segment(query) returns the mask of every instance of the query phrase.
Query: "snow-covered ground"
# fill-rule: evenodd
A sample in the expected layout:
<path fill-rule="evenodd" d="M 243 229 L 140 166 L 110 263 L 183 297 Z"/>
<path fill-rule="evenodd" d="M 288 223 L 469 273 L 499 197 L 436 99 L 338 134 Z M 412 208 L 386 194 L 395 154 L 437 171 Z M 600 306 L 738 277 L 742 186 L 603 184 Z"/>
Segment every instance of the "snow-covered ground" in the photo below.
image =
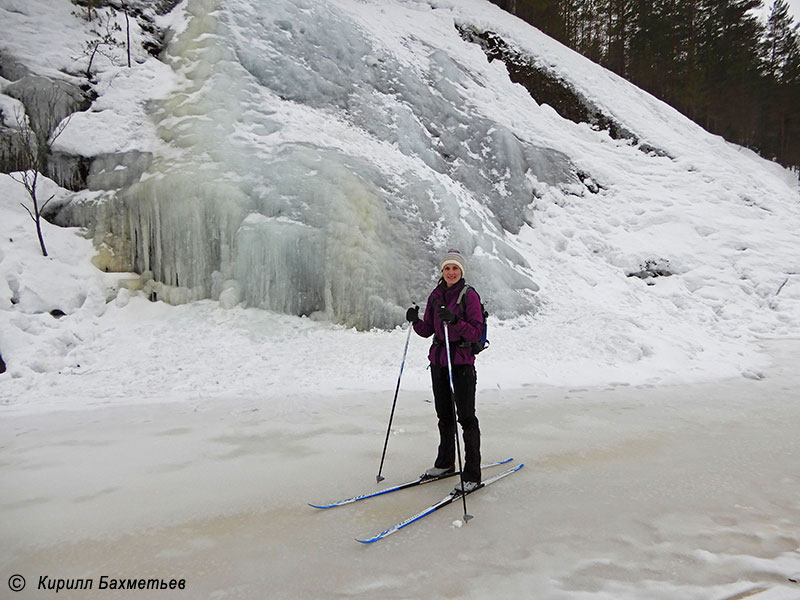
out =
<path fill-rule="evenodd" d="M 53 591 L 36 591 L 39 580 L 93 579 L 95 592 L 59 592 L 71 598 L 119 597 L 98 589 L 101 577 L 186 579 L 186 590 L 168 592 L 180 598 L 453 598 L 628 599 L 797 600 L 800 589 L 787 579 L 800 573 L 799 374 L 800 340 L 767 340 L 728 350 L 732 364 L 745 366 L 745 378 L 721 360 L 717 378 L 703 368 L 694 383 L 676 384 L 693 362 L 654 360 L 648 368 L 625 363 L 607 341 L 596 358 L 563 333 L 583 331 L 581 339 L 601 343 L 605 324 L 584 316 L 544 315 L 529 324 L 493 323 L 493 346 L 479 357 L 479 408 L 486 460 L 510 456 L 527 465 L 520 473 L 469 498 L 470 524 L 458 528 L 461 506 L 453 506 L 369 548 L 352 539 L 372 535 L 440 498 L 451 486 L 443 482 L 322 513 L 305 506 L 373 490 L 406 333 L 402 330 L 362 332 L 254 309 L 224 309 L 214 300 L 178 306 L 150 302 L 120 286 L 121 274 L 102 274 L 91 265 L 92 245 L 75 231 L 44 225 L 52 257 L 40 257 L 27 215 L 14 203 L 23 196 L 4 175 L 0 215 L 5 229 L 0 266 L 18 304 L 0 312 L 10 371 L 0 377 L 1 508 L 0 574 L 26 576 L 29 598 L 47 598 Z M 384 471 L 386 485 L 416 476 L 433 459 L 436 432 L 425 367 L 426 342 L 412 336 Z M 58 305 L 70 314 L 57 320 L 47 312 Z"/>
<path fill-rule="evenodd" d="M 177 306 L 149 302 L 134 274 L 102 273 L 90 263 L 95 250 L 81 230 L 44 226 L 50 257 L 40 256 L 21 185 L 0 174 L 0 350 L 9 370 L 0 376 L 0 586 L 15 572 L 29 580 L 24 598 L 51 595 L 34 589 L 39 578 L 147 577 L 186 578 L 187 589 L 172 596 L 190 598 L 443 598 L 636 599 L 800 599 L 800 587 L 787 580 L 800 572 L 800 477 L 798 473 L 800 276 L 800 202 L 796 175 L 699 130 L 671 110 L 497 11 L 473 0 L 417 2 L 330 2 L 400 57 L 428 44 L 397 34 L 391 24 L 416 21 L 421 32 L 468 64 L 477 50 L 459 46 L 448 10 L 464 21 L 491 23 L 519 46 L 538 53 L 649 142 L 674 156 L 654 158 L 590 128 L 568 123 L 515 87 L 505 88 L 500 65 L 473 66 L 492 86 L 470 92 L 475 103 L 528 106 L 525 120 L 505 111 L 506 125 L 544 137 L 610 186 L 605 193 L 582 197 L 547 195 L 536 207 L 536 224 L 505 240 L 524 256 L 541 288 L 537 315 L 490 321 L 491 347 L 478 358 L 479 402 L 485 460 L 511 456 L 527 465 L 520 473 L 469 498 L 474 521 L 458 529 L 455 505 L 370 548 L 350 541 L 379 531 L 437 499 L 451 487 L 444 482 L 323 513 L 305 506 L 373 489 L 407 330 L 360 331 L 315 320 L 205 300 Z M 141 52 L 133 71 L 102 65 L 94 110 L 75 116 L 60 140 L 64 147 L 94 153 L 153 149 L 157 136 L 145 106 L 175 89 L 174 72 Z M 388 484 L 416 476 L 433 459 L 436 432 L 425 360 L 427 342 L 412 336 L 384 473 Z M 46 10 L 31 11 L 29 1 L 1 0 L 3 36 L 34 71 L 54 75 L 82 45 L 65 0 L 36 0 Z M 640 260 L 667 256 L 676 275 L 646 282 L 623 274 Z M 184 28 L 183 5 L 162 24 Z M 70 194 L 45 180 L 41 196 Z M 43 44 L 41 17 L 52 33 Z M 297 121 L 293 132 L 312 136 Z"/>
<path fill-rule="evenodd" d="M 133 384 L 124 400 L 86 389 L 95 406 L 88 410 L 64 409 L 39 413 L 6 410 L 0 425 L 3 460 L 0 568 L 3 574 L 22 573 L 32 585 L 42 576 L 68 578 L 133 577 L 185 578 L 186 591 L 168 593 L 179 598 L 511 598 L 621 600 L 720 600 L 738 598 L 797 600 L 800 589 L 787 579 L 800 573 L 800 507 L 798 370 L 800 341 L 768 342 L 774 362 L 761 381 L 739 378 L 704 384 L 652 386 L 552 387 L 539 385 L 480 393 L 479 407 L 486 460 L 512 456 L 526 465 L 519 473 L 469 497 L 470 523 L 459 528 L 462 505 L 451 506 L 370 547 L 352 539 L 372 535 L 444 496 L 452 483 L 441 482 L 327 511 L 315 511 L 305 503 L 330 501 L 374 489 L 392 386 L 380 393 L 288 394 L 281 403 L 270 403 L 274 391 L 203 389 L 178 401 L 166 390 L 163 403 L 140 403 Z M 433 409 L 423 392 L 401 392 L 384 470 L 387 484 L 412 478 L 431 461 L 436 442 Z M 31 592 L 24 597 L 45 597 L 53 592 Z M 98 592 L 66 597 L 107 597 Z"/>

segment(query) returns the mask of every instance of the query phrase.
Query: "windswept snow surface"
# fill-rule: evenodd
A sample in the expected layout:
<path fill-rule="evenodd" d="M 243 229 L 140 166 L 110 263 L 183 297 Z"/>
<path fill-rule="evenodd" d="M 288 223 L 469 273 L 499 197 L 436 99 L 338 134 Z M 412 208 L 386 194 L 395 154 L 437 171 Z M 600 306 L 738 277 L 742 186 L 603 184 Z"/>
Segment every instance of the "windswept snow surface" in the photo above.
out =
<path fill-rule="evenodd" d="M 95 250 L 80 230 L 43 225 L 50 256 L 41 257 L 21 185 L 0 174 L 0 350 L 8 368 L 0 377 L 0 540 L 0 582 L 17 572 L 29 579 L 25 597 L 52 596 L 34 589 L 39 577 L 185 577 L 188 589 L 170 597 L 201 598 L 385 598 L 709 599 L 797 600 L 800 590 L 786 578 L 800 572 L 800 479 L 798 475 L 800 272 L 800 199 L 796 175 L 697 128 L 664 105 L 501 12 L 477 0 L 280 2 L 298 12 L 330 10 L 411 70 L 450 67 L 466 74 L 459 93 L 509 131 L 565 156 L 601 186 L 598 194 L 544 186 L 531 208 L 532 222 L 502 239 L 527 264 L 518 273 L 539 283 L 536 315 L 490 320 L 491 348 L 478 358 L 479 408 L 486 460 L 512 456 L 528 465 L 519 474 L 469 498 L 473 522 L 456 529 L 457 506 L 367 549 L 350 540 L 379 531 L 446 494 L 447 484 L 436 485 L 321 514 L 305 506 L 373 488 L 406 332 L 355 329 L 238 305 L 227 296 L 175 306 L 149 301 L 136 274 L 102 273 L 90 263 Z M 160 135 L 147 106 L 176 100 L 182 74 L 144 54 L 132 71 L 103 64 L 95 107 L 73 118 L 58 143 L 89 154 L 153 151 L 166 160 L 174 150 Z M 662 155 L 651 155 L 591 128 L 566 121 L 508 81 L 504 68 L 458 37 L 454 22 L 490 27 L 518 49 L 533 53 Z M 412 336 L 384 475 L 390 483 L 412 477 L 431 462 L 436 439 L 425 358 L 428 343 Z M 66 0 L 0 1 L 0 41 L 44 74 L 55 75 L 79 35 Z M 271 117 L 284 134 L 309 141 L 368 137 L 293 101 L 272 99 L 278 108 Z M 190 1 L 162 20 L 181 33 L 216 5 Z M 626 276 L 652 259 L 674 275 L 645 280 Z M 403 279 L 415 276 L 399 256 L 387 256 L 376 267 Z M 70 192 L 44 180 L 42 197 L 70 200 Z M 488 248 L 469 258 L 488 265 L 500 255 Z M 374 157 L 388 164 L 401 154 L 393 147 Z M 243 222 L 256 231 L 266 217 L 253 214 Z M 308 225 L 287 219 L 267 226 L 301 228 Z M 466 187 L 444 187 L 462 199 Z M 48 30 L 50 44 L 32 41 Z M 392 146 L 371 137 L 372 149 Z"/>
<path fill-rule="evenodd" d="M 800 405 L 797 401 L 799 344 L 797 340 L 768 343 L 774 362 L 761 381 L 743 378 L 691 385 L 574 387 L 527 386 L 523 389 L 481 392 L 479 406 L 486 460 L 510 456 L 527 464 L 519 473 L 469 497 L 470 524 L 458 528 L 463 509 L 457 503 L 368 548 L 352 540 L 377 533 L 446 495 L 452 483 L 439 482 L 328 511 L 313 510 L 306 503 L 331 501 L 374 489 L 391 393 L 285 393 L 282 402 L 269 402 L 264 393 L 206 387 L 182 402 L 142 404 L 133 385 L 126 404 L 108 395 L 89 410 L 4 411 L 0 432 L 3 448 L 0 572 L 23 574 L 33 586 L 41 576 L 99 578 L 185 578 L 186 591 L 169 591 L 169 597 L 198 599 L 311 598 L 633 600 L 798 600 L 800 589 L 787 579 L 800 572 L 800 478 L 798 474 Z M 402 391 L 384 469 L 385 485 L 410 479 L 430 463 L 437 442 L 434 415 L 426 393 Z M 67 597 L 117 597 L 96 591 L 63 594 Z M 32 591 L 24 597 L 45 598 L 53 593 Z M 163 399 L 175 399 L 171 387 Z"/>

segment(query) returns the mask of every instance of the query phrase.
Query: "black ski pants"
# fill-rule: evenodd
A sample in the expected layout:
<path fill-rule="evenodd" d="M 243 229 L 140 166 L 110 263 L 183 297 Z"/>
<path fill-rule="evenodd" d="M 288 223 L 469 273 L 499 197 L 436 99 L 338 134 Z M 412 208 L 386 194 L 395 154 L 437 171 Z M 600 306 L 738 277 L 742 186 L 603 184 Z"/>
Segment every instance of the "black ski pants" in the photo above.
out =
<path fill-rule="evenodd" d="M 462 427 L 465 457 L 463 477 L 464 481 L 481 482 L 480 464 L 481 460 L 480 449 L 480 435 L 479 422 L 475 414 L 476 373 L 474 365 L 453 365 L 453 383 L 458 420 Z M 440 438 L 438 453 L 434 466 L 438 468 L 447 468 L 456 465 L 456 446 L 455 442 L 456 424 L 448 368 L 431 365 L 432 384 Z"/>

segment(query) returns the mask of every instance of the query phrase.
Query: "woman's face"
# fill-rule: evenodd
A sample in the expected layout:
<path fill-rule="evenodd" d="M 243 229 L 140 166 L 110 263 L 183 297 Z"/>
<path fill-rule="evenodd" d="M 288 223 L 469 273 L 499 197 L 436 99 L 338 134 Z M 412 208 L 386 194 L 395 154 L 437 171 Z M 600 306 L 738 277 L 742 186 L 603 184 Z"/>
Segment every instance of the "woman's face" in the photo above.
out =
<path fill-rule="evenodd" d="M 462 270 L 456 265 L 451 263 L 445 265 L 442 271 L 442 276 L 448 288 L 458 282 L 462 277 Z"/>

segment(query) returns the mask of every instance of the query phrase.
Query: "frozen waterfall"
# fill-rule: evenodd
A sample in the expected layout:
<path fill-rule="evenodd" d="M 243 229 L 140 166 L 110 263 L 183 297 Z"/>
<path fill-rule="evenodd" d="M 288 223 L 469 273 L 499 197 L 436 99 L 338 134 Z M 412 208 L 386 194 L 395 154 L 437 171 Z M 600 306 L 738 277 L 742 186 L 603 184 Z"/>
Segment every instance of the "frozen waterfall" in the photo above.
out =
<path fill-rule="evenodd" d="M 514 248 L 513 237 L 530 219 L 531 202 L 543 189 L 581 185 L 567 156 L 522 138 L 481 111 L 470 98 L 485 86 L 479 72 L 487 63 L 480 50 L 475 48 L 476 67 L 459 63 L 444 50 L 407 32 L 409 54 L 399 57 L 332 2 L 304 0 L 188 0 L 188 26 L 171 40 L 165 58 L 180 78 L 180 90 L 151 110 L 162 142 L 141 180 L 117 194 L 104 229 L 116 232 L 133 269 L 152 275 L 158 298 L 177 303 L 207 296 L 293 314 L 310 315 L 361 328 L 390 327 L 400 323 L 410 301 L 423 302 L 436 277 L 437 258 L 448 247 L 457 247 L 468 256 L 468 280 L 478 287 L 494 314 L 505 318 L 536 310 L 534 272 Z M 453 26 L 454 43 L 465 43 Z"/>

